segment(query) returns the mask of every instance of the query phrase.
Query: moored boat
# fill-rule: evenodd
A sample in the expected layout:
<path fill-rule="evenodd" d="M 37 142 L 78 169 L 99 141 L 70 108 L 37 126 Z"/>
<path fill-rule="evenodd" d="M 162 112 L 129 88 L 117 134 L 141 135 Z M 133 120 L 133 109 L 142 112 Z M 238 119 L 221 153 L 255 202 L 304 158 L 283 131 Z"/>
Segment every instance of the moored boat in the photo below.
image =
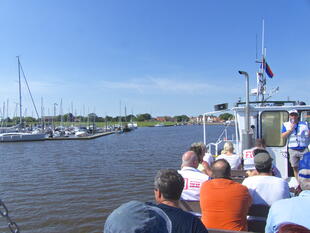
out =
<path fill-rule="evenodd" d="M 14 142 L 31 141 L 38 141 L 45 140 L 45 133 L 35 133 L 17 132 L 12 132 L 10 133 L 1 133 L 0 136 L 0 142 Z"/>
<path fill-rule="evenodd" d="M 39 129 L 29 131 L 28 129 L 24 128 L 24 124 L 22 116 L 22 112 L 21 83 L 21 72 L 23 75 L 30 95 L 38 118 L 39 118 L 30 90 L 29 86 L 22 68 L 21 65 L 19 57 L 17 55 L 18 64 L 19 84 L 19 97 L 20 115 L 19 120 L 20 118 L 19 124 L 20 125 L 8 128 L 7 127 L 7 131 L 1 133 L 0 136 L 0 142 L 16 142 L 33 141 L 37 141 L 44 140 L 46 136 L 46 134 L 41 132 L 41 130 Z"/>

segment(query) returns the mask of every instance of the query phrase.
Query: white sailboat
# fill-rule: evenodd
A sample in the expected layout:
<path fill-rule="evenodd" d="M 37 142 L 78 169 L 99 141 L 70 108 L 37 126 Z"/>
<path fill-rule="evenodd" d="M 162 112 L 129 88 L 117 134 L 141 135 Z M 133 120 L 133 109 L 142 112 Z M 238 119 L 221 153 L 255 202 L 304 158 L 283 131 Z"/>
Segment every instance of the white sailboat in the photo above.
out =
<path fill-rule="evenodd" d="M 18 132 L 9 132 L 1 133 L 0 136 L 0 142 L 14 142 L 33 141 L 37 141 L 44 140 L 45 138 L 45 133 L 40 132 L 39 130 L 35 130 L 30 132 L 28 132 L 23 128 L 22 115 L 22 107 L 21 86 L 21 78 L 20 76 L 22 71 L 26 84 L 28 88 L 31 99 L 33 103 L 34 104 L 34 102 L 24 73 L 20 62 L 19 56 L 17 56 L 18 64 L 19 85 L 19 97 L 20 115 L 20 119 L 18 127 Z M 37 110 L 35 106 L 35 104 L 34 106 L 35 110 L 38 116 Z"/>

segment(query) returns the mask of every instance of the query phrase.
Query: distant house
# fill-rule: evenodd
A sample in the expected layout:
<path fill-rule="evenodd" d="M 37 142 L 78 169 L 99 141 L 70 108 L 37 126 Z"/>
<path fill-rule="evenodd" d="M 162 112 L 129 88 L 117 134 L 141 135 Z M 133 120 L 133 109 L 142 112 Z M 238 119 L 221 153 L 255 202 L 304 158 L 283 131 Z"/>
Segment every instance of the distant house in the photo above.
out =
<path fill-rule="evenodd" d="M 165 122 L 169 121 L 172 122 L 170 121 L 174 122 L 175 120 L 175 119 L 169 116 L 158 116 L 160 117 L 156 117 L 155 120 L 161 122 Z"/>
<path fill-rule="evenodd" d="M 55 120 L 56 118 L 53 116 L 45 116 L 43 118 L 45 123 L 46 122 L 51 122 Z"/>
<path fill-rule="evenodd" d="M 206 116 L 206 122 L 211 123 L 217 122 L 221 122 L 221 121 L 218 117 L 214 116 Z M 201 124 L 203 123 L 203 115 L 198 115 L 200 116 L 194 117 L 191 118 L 194 123 Z"/>

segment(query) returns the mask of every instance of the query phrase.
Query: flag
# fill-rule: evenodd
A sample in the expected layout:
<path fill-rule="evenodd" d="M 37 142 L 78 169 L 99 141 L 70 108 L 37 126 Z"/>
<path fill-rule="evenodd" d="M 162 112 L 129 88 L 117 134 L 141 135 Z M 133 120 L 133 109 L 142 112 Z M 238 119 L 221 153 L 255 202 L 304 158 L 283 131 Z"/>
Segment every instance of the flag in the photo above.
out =
<path fill-rule="evenodd" d="M 274 75 L 272 71 L 269 66 L 265 60 L 266 59 L 263 59 L 264 65 L 264 67 L 265 71 L 269 78 L 272 78 Z"/>

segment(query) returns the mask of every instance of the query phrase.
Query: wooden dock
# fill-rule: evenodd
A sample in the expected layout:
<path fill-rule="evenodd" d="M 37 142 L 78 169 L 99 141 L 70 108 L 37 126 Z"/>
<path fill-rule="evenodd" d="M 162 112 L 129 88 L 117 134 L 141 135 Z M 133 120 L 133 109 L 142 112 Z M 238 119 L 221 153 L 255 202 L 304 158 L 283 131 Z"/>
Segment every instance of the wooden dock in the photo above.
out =
<path fill-rule="evenodd" d="M 116 133 L 114 132 L 116 131 L 112 131 L 110 132 L 98 133 L 91 135 L 83 137 L 61 137 L 49 138 L 44 139 L 46 140 L 87 140 L 94 139 L 99 137 L 106 136 L 112 134 Z"/>

